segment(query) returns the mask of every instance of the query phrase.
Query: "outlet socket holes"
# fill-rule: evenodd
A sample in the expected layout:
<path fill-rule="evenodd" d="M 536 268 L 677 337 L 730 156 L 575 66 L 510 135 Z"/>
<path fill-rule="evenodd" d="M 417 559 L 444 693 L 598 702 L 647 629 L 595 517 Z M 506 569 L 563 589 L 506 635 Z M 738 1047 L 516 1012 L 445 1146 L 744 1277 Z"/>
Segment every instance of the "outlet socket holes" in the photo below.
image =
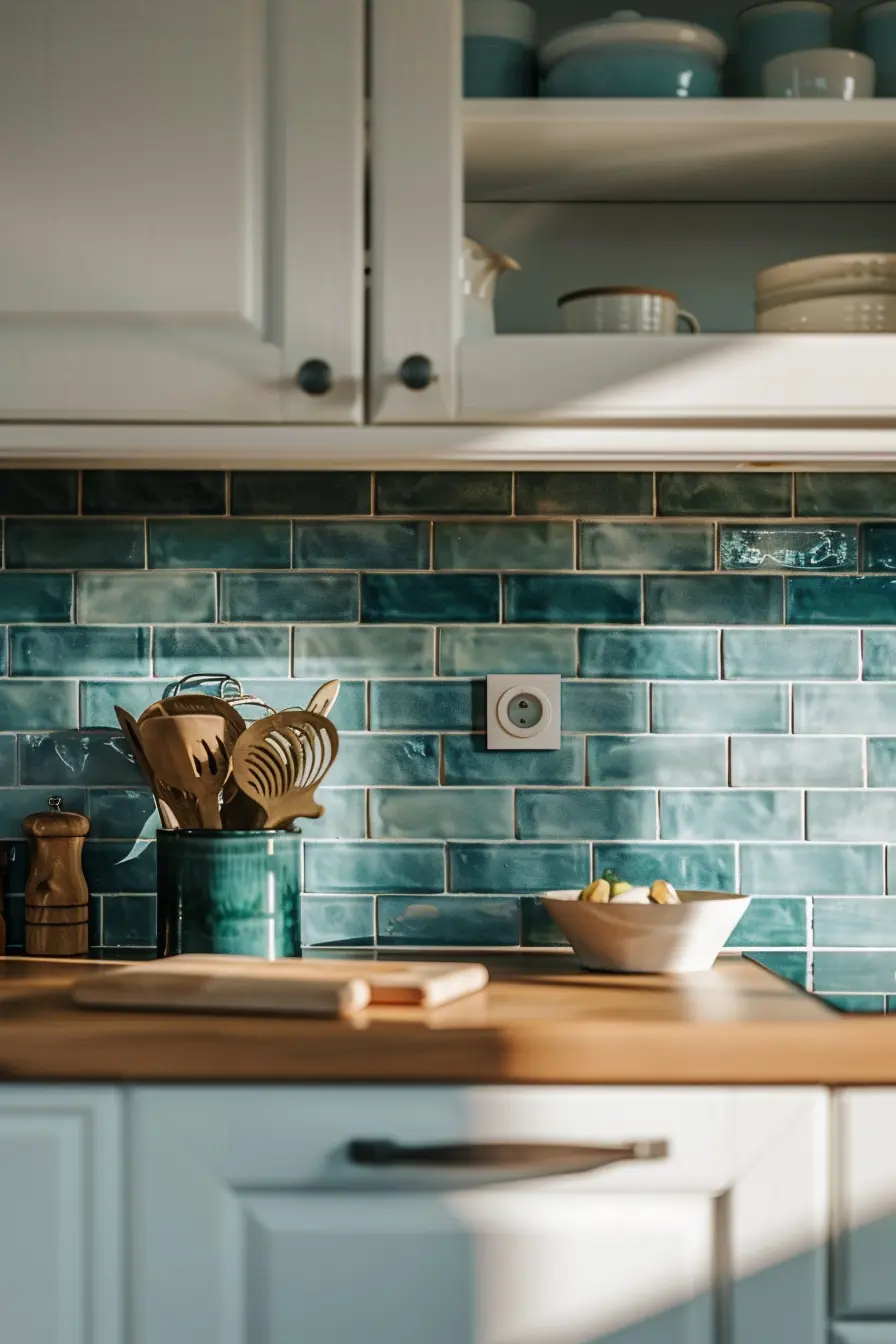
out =
<path fill-rule="evenodd" d="M 486 714 L 487 746 L 488 750 L 555 750 L 560 747 L 561 683 L 559 676 L 527 674 L 521 675 L 488 675 L 486 687 Z"/>
<path fill-rule="evenodd" d="M 536 727 L 541 722 L 544 715 L 544 708 L 540 697 L 520 693 L 511 699 L 507 707 L 507 716 L 512 726 L 521 729 Z"/>

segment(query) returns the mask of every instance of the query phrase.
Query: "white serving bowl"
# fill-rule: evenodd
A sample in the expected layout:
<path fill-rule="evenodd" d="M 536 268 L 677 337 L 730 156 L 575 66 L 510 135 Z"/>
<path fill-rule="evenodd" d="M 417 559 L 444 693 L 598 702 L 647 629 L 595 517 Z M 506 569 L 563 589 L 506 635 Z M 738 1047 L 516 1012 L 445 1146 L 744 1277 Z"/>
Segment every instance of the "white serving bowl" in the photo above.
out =
<path fill-rule="evenodd" d="M 776 57 L 764 65 L 762 71 L 763 95 L 768 98 L 855 100 L 872 98 L 874 94 L 876 69 L 874 61 L 863 53 L 835 48 L 822 48 L 797 51 Z"/>
<path fill-rule="evenodd" d="M 540 899 L 569 941 L 579 961 L 586 969 L 635 973 L 686 973 L 710 969 L 750 904 L 750 897 L 721 892 L 679 891 L 679 905 L 601 904 L 581 902 L 578 890 L 545 892 Z"/>
<path fill-rule="evenodd" d="M 881 293 L 896 292 L 896 253 L 874 252 L 814 256 L 765 268 L 757 273 L 755 282 L 757 298 L 762 302 L 776 298 L 778 302 L 789 302 L 793 299 L 819 297 L 836 294 Z"/>

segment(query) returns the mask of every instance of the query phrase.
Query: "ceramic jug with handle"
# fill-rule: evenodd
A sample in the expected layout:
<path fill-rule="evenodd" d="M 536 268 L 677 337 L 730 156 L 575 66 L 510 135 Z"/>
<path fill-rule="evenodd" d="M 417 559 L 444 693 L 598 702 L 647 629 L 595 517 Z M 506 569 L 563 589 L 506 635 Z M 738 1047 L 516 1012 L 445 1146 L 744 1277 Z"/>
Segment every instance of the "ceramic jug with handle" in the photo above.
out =
<path fill-rule="evenodd" d="M 481 337 L 495 335 L 494 300 L 496 284 L 501 275 L 508 271 L 518 271 L 522 268 L 514 259 L 465 237 L 461 270 L 464 301 L 464 334 L 468 337 Z"/>

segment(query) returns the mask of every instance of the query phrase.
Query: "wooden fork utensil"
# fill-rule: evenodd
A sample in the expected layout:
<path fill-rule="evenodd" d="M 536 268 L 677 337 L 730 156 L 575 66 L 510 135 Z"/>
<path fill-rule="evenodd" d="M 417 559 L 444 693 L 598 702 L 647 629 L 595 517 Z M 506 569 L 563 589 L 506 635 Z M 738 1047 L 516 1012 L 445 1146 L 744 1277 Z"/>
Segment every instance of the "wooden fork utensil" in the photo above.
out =
<path fill-rule="evenodd" d="M 220 714 L 186 714 L 162 715 L 142 720 L 139 726 L 140 735 L 147 759 L 157 779 L 193 797 L 196 801 L 200 824 L 205 829 L 221 829 L 219 797 L 230 775 L 231 767 L 227 720 Z"/>

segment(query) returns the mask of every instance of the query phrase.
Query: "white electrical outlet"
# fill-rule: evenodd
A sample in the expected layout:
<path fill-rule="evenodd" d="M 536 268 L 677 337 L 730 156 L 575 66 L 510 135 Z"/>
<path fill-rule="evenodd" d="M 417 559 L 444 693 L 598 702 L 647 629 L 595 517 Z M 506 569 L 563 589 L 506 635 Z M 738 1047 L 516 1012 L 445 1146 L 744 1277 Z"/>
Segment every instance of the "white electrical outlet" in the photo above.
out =
<path fill-rule="evenodd" d="M 493 675 L 486 678 L 486 721 L 488 750 L 557 750 L 561 744 L 561 679 L 559 675 Z"/>

